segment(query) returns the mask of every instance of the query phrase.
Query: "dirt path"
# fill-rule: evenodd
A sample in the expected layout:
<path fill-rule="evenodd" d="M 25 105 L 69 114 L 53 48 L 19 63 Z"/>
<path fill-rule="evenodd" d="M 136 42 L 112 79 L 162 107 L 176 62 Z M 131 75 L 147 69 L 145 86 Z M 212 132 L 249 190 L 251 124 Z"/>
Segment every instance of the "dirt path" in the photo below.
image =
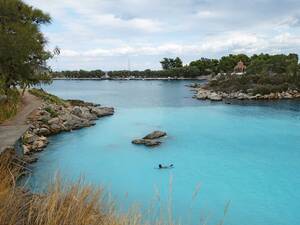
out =
<path fill-rule="evenodd" d="M 22 100 L 22 107 L 15 117 L 10 120 L 0 124 L 0 153 L 6 149 L 6 148 L 13 147 L 15 144 L 20 138 L 28 128 L 29 125 L 26 122 L 31 113 L 41 105 L 42 101 L 38 98 L 26 92 Z"/>

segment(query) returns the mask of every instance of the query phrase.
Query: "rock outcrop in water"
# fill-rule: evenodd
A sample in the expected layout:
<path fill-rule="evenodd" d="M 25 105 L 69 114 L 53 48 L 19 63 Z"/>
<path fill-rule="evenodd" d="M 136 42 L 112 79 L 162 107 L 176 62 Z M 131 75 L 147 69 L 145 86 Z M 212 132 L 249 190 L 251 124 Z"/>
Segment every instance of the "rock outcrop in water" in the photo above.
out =
<path fill-rule="evenodd" d="M 167 133 L 165 132 L 159 131 L 155 131 L 147 135 L 141 139 L 136 139 L 132 141 L 133 144 L 142 145 L 149 146 L 147 147 L 152 147 L 160 145 L 162 142 L 158 139 L 167 135 Z"/>
<path fill-rule="evenodd" d="M 22 136 L 23 150 L 25 155 L 28 162 L 35 162 L 36 158 L 28 157 L 34 153 L 41 151 L 47 146 L 48 142 L 47 136 L 59 133 L 65 131 L 70 131 L 78 129 L 95 125 L 95 120 L 102 117 L 112 115 L 114 114 L 114 108 L 105 107 L 101 107 L 97 105 L 90 103 L 86 103 L 82 101 L 78 100 L 74 100 L 70 101 L 66 101 L 67 104 L 61 105 L 45 102 L 42 105 L 29 120 L 30 126 L 27 132 Z"/>
<path fill-rule="evenodd" d="M 287 99 L 291 99 L 300 98 L 300 92 L 295 90 L 290 90 L 283 92 L 272 93 L 263 95 L 262 94 L 258 94 L 254 95 L 247 93 L 247 94 L 240 91 L 229 93 L 222 92 L 218 91 L 215 91 L 201 87 L 195 89 L 196 93 L 195 97 L 200 100 L 223 101 L 222 100 L 230 99 L 245 100 L 272 100 Z"/>

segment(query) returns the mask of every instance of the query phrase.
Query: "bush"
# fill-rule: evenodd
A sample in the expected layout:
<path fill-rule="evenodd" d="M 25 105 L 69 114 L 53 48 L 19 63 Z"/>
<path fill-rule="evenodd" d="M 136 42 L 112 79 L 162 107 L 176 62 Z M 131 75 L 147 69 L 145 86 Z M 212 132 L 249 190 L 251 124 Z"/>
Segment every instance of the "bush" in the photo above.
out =
<path fill-rule="evenodd" d="M 49 113 L 52 118 L 59 116 L 58 115 L 58 113 L 50 107 L 46 107 L 45 110 L 46 111 Z"/>

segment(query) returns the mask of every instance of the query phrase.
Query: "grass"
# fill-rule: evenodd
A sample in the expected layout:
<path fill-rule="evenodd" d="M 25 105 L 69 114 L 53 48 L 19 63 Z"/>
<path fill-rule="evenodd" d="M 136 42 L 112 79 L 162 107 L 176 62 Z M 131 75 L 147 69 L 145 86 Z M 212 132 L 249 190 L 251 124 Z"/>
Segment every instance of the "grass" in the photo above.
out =
<path fill-rule="evenodd" d="M 21 97 L 19 91 L 16 89 L 10 89 L 8 92 L 6 100 L 0 101 L 0 124 L 5 121 L 11 118 L 16 115 L 21 105 Z M 0 89 L 0 95 L 4 94 Z"/>
<path fill-rule="evenodd" d="M 37 89 L 33 88 L 34 89 L 30 89 L 29 92 L 30 93 L 33 95 L 34 95 L 44 100 L 45 101 L 49 102 L 53 104 L 66 106 L 67 105 L 67 101 L 64 100 L 54 95 L 48 93 L 41 89 Z"/>

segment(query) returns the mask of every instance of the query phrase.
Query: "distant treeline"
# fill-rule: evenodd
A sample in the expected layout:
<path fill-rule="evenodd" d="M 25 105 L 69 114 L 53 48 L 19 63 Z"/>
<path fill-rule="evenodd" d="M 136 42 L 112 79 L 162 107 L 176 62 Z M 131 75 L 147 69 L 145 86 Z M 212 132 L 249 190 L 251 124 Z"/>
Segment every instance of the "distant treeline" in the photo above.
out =
<path fill-rule="evenodd" d="M 90 71 L 81 70 L 77 71 L 66 71 L 56 72 L 52 72 L 52 77 L 57 78 L 100 78 L 104 76 L 105 74 L 106 73 L 101 70 L 94 70 Z"/>
<path fill-rule="evenodd" d="M 214 59 L 202 58 L 192 62 L 188 65 L 183 66 L 180 58 L 170 59 L 172 58 L 164 58 L 161 63 L 163 69 L 154 71 L 153 70 L 135 71 L 129 71 L 125 70 L 121 71 L 110 71 L 106 73 L 110 78 L 127 78 L 131 77 L 140 78 L 194 78 L 206 75 L 231 74 L 238 62 L 242 61 L 246 67 L 246 74 L 261 74 L 265 75 L 282 74 L 296 74 L 299 70 L 299 65 L 298 63 L 299 59 L 297 54 L 293 54 L 283 55 L 285 54 L 272 55 L 266 54 L 254 55 L 250 57 L 244 54 L 239 54 L 235 55 L 231 54 L 227 56 L 224 56 L 220 59 Z M 53 77 L 58 78 L 102 78 L 105 76 L 105 72 L 100 70 L 88 71 L 81 70 L 79 71 L 71 71 L 53 72 Z"/>

